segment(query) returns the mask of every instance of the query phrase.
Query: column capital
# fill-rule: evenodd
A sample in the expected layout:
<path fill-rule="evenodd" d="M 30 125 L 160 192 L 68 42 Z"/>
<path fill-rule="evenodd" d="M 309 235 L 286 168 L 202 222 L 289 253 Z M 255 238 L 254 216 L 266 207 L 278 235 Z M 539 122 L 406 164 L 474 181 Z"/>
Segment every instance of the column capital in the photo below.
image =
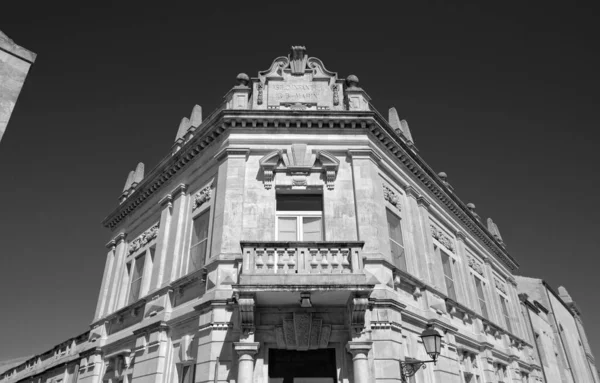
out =
<path fill-rule="evenodd" d="M 246 355 L 253 355 L 257 353 L 260 347 L 260 343 L 258 342 L 234 342 L 234 348 L 237 353 L 241 356 Z"/>
<path fill-rule="evenodd" d="M 177 198 L 180 194 L 184 194 L 185 193 L 187 189 L 187 185 L 183 183 L 181 183 L 171 191 L 170 196 L 171 194 L 172 198 Z"/>
<path fill-rule="evenodd" d="M 427 210 L 428 210 L 431 204 L 424 196 L 420 195 L 421 196 L 417 197 L 417 201 L 418 205 L 423 207 Z"/>
<path fill-rule="evenodd" d="M 380 162 L 383 158 L 377 154 L 372 148 L 365 148 L 363 149 L 351 149 L 347 151 L 348 156 L 349 156 L 353 159 L 369 159 L 376 163 Z"/>
<path fill-rule="evenodd" d="M 413 186 L 409 185 L 407 185 L 404 189 L 407 195 L 413 198 L 417 199 L 419 195 L 417 191 Z"/>
<path fill-rule="evenodd" d="M 219 151 L 214 157 L 217 161 L 220 161 L 226 159 L 224 158 L 233 157 L 241 157 L 245 159 L 247 159 L 250 153 L 250 149 L 248 148 L 238 148 L 226 147 Z"/>
<path fill-rule="evenodd" d="M 125 241 L 127 234 L 123 232 L 121 232 L 118 234 L 106 244 L 106 247 L 110 249 L 114 248 L 117 245 L 121 242 Z"/>
<path fill-rule="evenodd" d="M 346 346 L 346 350 L 354 356 L 356 356 L 359 354 L 366 354 L 371 350 L 373 341 L 349 341 Z"/>
<path fill-rule="evenodd" d="M 466 239 L 466 237 L 465 233 L 461 231 L 457 231 L 455 234 L 457 240 L 459 240 L 464 243 Z"/>

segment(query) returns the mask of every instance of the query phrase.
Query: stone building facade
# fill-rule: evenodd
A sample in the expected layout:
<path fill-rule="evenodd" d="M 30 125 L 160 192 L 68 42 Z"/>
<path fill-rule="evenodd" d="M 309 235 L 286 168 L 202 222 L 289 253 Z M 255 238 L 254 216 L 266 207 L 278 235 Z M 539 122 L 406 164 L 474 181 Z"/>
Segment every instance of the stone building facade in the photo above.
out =
<path fill-rule="evenodd" d="M 7 35 L 0 31 L 0 141 L 1 141 L 23 85 L 31 66 L 35 62 L 36 54 L 14 43 Z"/>
<path fill-rule="evenodd" d="M 251 78 L 242 73 L 220 107 L 204 119 L 199 105 L 181 122 L 171 152 L 147 176 L 141 163 L 129 174 L 117 208 L 102 222 L 112 232 L 106 248 L 106 264 L 95 315 L 89 332 L 67 343 L 68 350 L 52 363 L 33 357 L 33 365 L 11 369 L 0 376 L 0 383 L 64 383 L 319 382 L 400 382 L 400 362 L 413 358 L 429 360 L 418 335 L 429 325 L 443 335 L 441 354 L 436 364 L 420 370 L 408 382 L 515 382 L 570 381 L 543 378 L 552 372 L 541 363 L 532 325 L 533 298 L 519 295 L 518 263 L 508 253 L 496 225 L 489 218 L 484 225 L 472 204 L 466 205 L 456 196 L 444 173 L 437 174 L 421 159 L 407 124 L 392 107 L 386 120 L 375 110 L 355 75 L 342 79 L 301 47 L 293 47 L 290 56 L 276 58 L 268 69 Z M 592 352 L 578 355 L 578 368 L 586 368 Z M 576 382 L 600 382 L 582 372 Z M 542 317 L 549 335 L 553 336 L 550 320 Z"/>

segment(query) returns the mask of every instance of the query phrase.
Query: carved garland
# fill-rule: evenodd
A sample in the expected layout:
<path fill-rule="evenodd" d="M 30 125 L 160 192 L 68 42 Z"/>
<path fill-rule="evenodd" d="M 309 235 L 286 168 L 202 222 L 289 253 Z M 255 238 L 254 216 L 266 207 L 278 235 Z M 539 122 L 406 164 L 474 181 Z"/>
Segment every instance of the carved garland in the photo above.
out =
<path fill-rule="evenodd" d="M 193 210 L 195 210 L 201 206 L 201 205 L 210 200 L 212 193 L 212 181 L 211 183 L 196 193 L 194 197 Z"/>
<path fill-rule="evenodd" d="M 506 294 L 506 288 L 504 284 L 499 280 L 495 278 L 494 277 L 495 287 L 503 293 Z"/>
<path fill-rule="evenodd" d="M 483 276 L 484 274 L 483 268 L 482 264 L 477 261 L 473 258 L 472 257 L 468 257 L 468 265 L 474 270 L 478 273 Z"/>
<path fill-rule="evenodd" d="M 400 201 L 400 199 L 398 195 L 390 188 L 383 184 L 384 199 L 388 201 L 391 204 L 400 210 L 401 210 Z"/>
<path fill-rule="evenodd" d="M 332 85 L 333 97 L 333 105 L 337 106 L 338 104 L 339 106 L 339 86 L 338 84 L 334 84 Z"/>
<path fill-rule="evenodd" d="M 432 224 L 430 227 L 432 236 L 435 239 L 445 247 L 453 253 L 455 252 L 455 249 L 453 241 L 446 235 L 445 235 L 443 231 Z"/>
<path fill-rule="evenodd" d="M 157 223 L 144 232 L 129 244 L 128 252 L 131 254 L 137 251 L 148 243 L 152 240 L 156 238 L 159 228 L 159 221 Z"/>
<path fill-rule="evenodd" d="M 263 83 L 259 82 L 258 84 L 257 82 L 257 89 L 258 93 L 257 98 L 257 103 L 258 105 L 262 105 L 263 103 L 263 91 L 264 87 Z"/>

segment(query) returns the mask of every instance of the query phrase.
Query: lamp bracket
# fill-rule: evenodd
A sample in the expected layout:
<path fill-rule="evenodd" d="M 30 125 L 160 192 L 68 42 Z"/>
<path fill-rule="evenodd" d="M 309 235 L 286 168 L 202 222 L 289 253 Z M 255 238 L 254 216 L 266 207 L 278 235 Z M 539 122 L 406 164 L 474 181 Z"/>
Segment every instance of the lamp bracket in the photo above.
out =
<path fill-rule="evenodd" d="M 427 361 L 423 361 L 410 358 L 407 358 L 407 361 L 404 362 L 400 361 L 400 366 L 402 382 L 406 383 L 408 378 L 414 376 L 418 370 L 422 368 L 426 368 L 426 363 L 435 363 L 434 360 Z"/>

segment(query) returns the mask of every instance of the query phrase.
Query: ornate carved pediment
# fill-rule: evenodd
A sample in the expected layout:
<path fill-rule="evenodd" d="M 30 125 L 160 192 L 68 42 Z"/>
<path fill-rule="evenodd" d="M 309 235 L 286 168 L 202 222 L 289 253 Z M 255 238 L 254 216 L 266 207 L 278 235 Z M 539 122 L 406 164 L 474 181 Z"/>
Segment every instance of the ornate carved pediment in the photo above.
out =
<path fill-rule="evenodd" d="M 446 248 L 454 254 L 455 250 L 454 244 L 452 239 L 448 236 L 440 229 L 434 225 L 430 225 L 430 226 L 432 237 L 438 241 L 440 243 Z"/>
<path fill-rule="evenodd" d="M 282 56 L 275 59 L 268 70 L 259 72 L 258 77 L 255 81 L 253 90 L 255 95 L 254 109 L 301 109 L 324 110 L 342 110 L 343 106 L 340 101 L 343 97 L 343 80 L 338 79 L 337 74 L 326 69 L 320 59 L 306 56 L 306 48 L 302 46 L 293 46 L 290 54 L 286 57 Z"/>
<path fill-rule="evenodd" d="M 312 313 L 294 313 L 292 319 L 283 319 L 283 325 L 275 327 L 275 333 L 278 347 L 283 349 L 300 350 L 305 350 L 323 348 L 327 348 L 331 334 L 331 325 L 323 324 L 321 319 L 313 318 Z"/>
<path fill-rule="evenodd" d="M 335 180 L 339 166 L 339 160 L 330 153 L 322 150 L 312 151 L 308 148 L 306 144 L 293 144 L 290 150 L 277 150 L 270 153 L 263 157 L 259 162 L 264 174 L 263 182 L 266 189 L 270 189 L 276 172 L 285 173 L 292 177 L 292 186 L 307 186 L 306 176 L 313 172 L 323 172 L 326 184 L 329 190 L 333 190 Z"/>

